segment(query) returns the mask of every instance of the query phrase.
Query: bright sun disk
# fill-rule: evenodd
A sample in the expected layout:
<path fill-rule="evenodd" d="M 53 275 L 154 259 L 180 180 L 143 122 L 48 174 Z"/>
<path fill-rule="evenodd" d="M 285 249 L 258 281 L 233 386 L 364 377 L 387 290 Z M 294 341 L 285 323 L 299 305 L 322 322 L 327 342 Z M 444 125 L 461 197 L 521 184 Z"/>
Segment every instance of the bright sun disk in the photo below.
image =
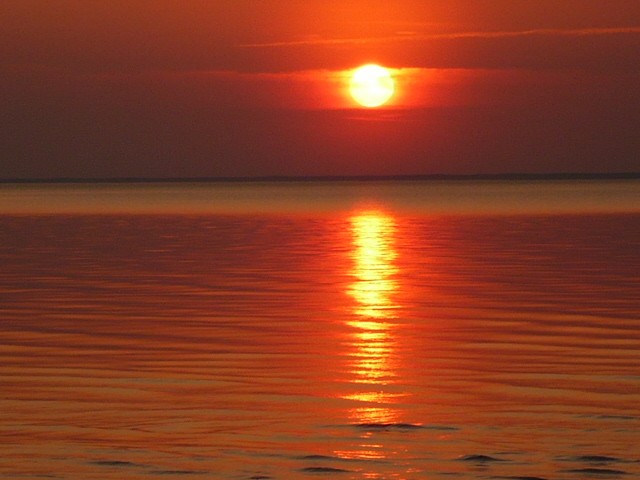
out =
<path fill-rule="evenodd" d="M 368 64 L 358 68 L 353 72 L 350 83 L 350 92 L 355 101 L 365 107 L 371 108 L 380 106 L 387 102 L 395 92 L 395 83 L 389 70 L 378 65 L 372 64 Z"/>

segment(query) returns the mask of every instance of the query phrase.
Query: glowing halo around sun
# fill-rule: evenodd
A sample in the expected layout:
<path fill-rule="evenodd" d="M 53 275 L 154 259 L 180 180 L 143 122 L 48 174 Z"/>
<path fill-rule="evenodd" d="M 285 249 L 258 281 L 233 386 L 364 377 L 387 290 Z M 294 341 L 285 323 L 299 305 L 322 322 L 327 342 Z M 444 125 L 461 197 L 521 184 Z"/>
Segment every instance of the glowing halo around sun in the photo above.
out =
<path fill-rule="evenodd" d="M 358 68 L 353 71 L 350 82 L 350 94 L 357 103 L 365 107 L 370 108 L 378 107 L 386 103 L 393 95 L 395 91 L 395 82 L 389 70 L 381 66 L 373 64 L 368 64 Z"/>

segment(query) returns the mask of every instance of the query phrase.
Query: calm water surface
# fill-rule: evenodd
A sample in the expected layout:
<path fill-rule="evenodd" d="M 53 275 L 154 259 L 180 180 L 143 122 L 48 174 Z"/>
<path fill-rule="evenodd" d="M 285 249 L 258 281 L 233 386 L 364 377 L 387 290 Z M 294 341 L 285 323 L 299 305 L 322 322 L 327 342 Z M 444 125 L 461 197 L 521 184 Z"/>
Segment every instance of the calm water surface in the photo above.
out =
<path fill-rule="evenodd" d="M 0 478 L 123 479 L 180 478 L 261 479 L 529 479 L 640 478 L 640 192 L 636 182 L 602 212 L 603 185 L 554 185 L 565 201 L 561 212 L 547 208 L 549 191 L 522 186 L 483 186 L 480 212 L 470 192 L 461 209 L 460 187 L 415 195 L 430 185 L 395 186 L 393 192 L 342 185 L 317 200 L 317 209 L 303 187 L 268 186 L 284 203 L 264 208 L 263 190 L 244 185 L 203 195 L 199 185 L 181 214 L 167 188 L 118 191 L 95 203 L 104 190 L 29 187 L 28 191 L 5 189 L 0 196 L 0 265 Z M 203 211 L 204 198 L 227 198 L 236 191 L 233 203 Z M 69 195 L 90 203 L 95 211 L 72 211 Z M 513 203 L 519 187 L 528 193 L 519 213 Z"/>

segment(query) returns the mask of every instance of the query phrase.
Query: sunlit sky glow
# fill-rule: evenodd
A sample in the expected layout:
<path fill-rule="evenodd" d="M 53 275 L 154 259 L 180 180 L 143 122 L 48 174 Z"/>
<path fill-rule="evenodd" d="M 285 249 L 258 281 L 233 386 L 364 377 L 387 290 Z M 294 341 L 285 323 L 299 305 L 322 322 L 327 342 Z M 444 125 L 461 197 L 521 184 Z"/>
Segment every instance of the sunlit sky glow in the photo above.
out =
<path fill-rule="evenodd" d="M 1 178 L 110 177 L 155 177 L 471 173 L 626 172 L 639 170 L 640 78 L 640 4 L 635 0 L 613 0 L 609 2 L 481 0 L 399 0 L 393 3 L 368 0 L 337 1 L 147 0 L 88 2 L 77 0 L 23 0 L 0 5 L 0 99 L 2 103 L 0 169 Z M 369 62 L 386 66 L 393 72 L 397 91 L 383 109 L 363 112 L 348 93 L 350 71 Z"/>

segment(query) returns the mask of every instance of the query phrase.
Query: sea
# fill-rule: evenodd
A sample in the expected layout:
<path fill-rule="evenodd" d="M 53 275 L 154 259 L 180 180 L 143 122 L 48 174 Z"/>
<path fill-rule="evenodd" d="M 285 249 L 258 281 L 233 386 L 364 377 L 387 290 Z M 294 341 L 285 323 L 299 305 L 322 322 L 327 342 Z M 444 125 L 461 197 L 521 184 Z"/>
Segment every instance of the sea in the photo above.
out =
<path fill-rule="evenodd" d="M 640 179 L 578 180 L 442 180 L 2 184 L 0 193 L 0 479 L 304 479 L 563 480 L 640 478 Z"/>

